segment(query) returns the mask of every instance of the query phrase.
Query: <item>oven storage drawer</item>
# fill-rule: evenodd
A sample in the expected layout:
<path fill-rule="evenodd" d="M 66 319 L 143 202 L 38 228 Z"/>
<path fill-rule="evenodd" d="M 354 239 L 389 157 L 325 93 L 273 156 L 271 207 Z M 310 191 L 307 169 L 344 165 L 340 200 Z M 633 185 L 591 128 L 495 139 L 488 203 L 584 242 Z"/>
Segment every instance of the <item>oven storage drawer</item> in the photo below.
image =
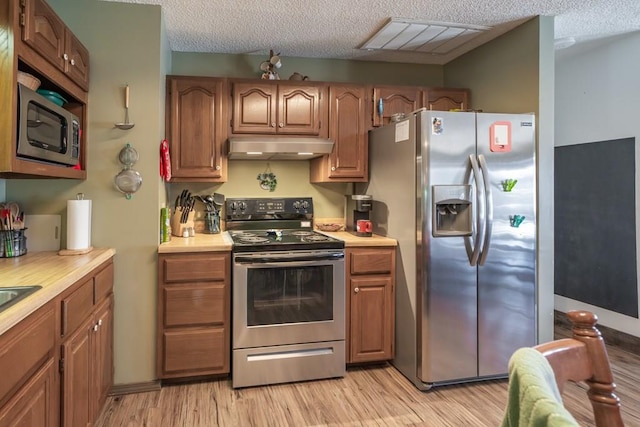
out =
<path fill-rule="evenodd" d="M 290 345 L 272 346 L 237 350 L 233 350 L 233 369 L 232 384 L 234 388 L 298 381 L 302 381 L 325 378 L 344 377 L 346 371 L 345 360 L 345 341 L 336 341 Z"/>

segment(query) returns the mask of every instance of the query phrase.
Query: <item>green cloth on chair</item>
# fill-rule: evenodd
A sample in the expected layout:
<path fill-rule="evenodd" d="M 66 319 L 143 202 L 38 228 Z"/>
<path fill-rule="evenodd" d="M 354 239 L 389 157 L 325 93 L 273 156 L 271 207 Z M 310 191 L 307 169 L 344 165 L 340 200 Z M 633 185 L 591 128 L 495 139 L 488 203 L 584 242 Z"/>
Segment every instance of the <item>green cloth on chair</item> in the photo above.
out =
<path fill-rule="evenodd" d="M 508 404 L 502 427 L 574 427 L 579 426 L 573 416 L 564 408 L 551 366 L 544 356 L 533 348 L 528 347 L 519 349 L 510 357 L 509 366 Z"/>

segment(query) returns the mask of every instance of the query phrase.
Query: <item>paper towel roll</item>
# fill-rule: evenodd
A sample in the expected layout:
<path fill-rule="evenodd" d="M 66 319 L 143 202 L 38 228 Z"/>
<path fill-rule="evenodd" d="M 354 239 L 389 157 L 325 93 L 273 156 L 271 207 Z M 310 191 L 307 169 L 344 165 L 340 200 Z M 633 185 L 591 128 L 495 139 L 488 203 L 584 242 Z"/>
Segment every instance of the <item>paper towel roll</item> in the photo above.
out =
<path fill-rule="evenodd" d="M 67 200 L 67 249 L 72 250 L 79 250 L 88 249 L 91 245 L 91 200 Z"/>

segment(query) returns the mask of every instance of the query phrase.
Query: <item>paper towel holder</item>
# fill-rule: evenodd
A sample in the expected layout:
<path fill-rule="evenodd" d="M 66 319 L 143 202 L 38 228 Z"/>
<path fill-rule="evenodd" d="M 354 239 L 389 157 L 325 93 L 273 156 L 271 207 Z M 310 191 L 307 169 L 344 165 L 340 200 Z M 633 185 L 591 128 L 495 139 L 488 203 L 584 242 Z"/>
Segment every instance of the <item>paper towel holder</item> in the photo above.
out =
<path fill-rule="evenodd" d="M 62 256 L 77 255 L 81 255 L 86 254 L 92 251 L 93 250 L 93 246 L 88 246 L 87 248 L 79 249 L 62 249 L 58 251 L 58 255 Z M 84 193 L 77 193 L 76 196 L 76 200 L 84 200 Z"/>

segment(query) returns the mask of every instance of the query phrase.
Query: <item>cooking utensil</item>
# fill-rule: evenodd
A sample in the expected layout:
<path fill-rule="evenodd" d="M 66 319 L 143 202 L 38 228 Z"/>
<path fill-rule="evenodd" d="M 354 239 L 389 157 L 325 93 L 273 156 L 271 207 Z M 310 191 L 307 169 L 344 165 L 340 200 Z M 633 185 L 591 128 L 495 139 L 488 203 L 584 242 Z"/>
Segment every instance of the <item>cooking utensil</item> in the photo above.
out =
<path fill-rule="evenodd" d="M 132 169 L 124 169 L 119 173 L 117 174 L 114 180 L 115 186 L 120 192 L 125 193 L 127 199 L 131 199 L 131 194 L 136 192 L 140 187 L 142 183 L 142 177 L 140 173 Z"/>
<path fill-rule="evenodd" d="M 114 124 L 116 128 L 123 130 L 128 130 L 134 127 L 135 125 L 136 124 L 130 122 L 129 119 L 129 100 L 130 96 L 129 85 L 125 85 L 125 117 L 124 122 Z"/>
<path fill-rule="evenodd" d="M 222 194 L 218 193 L 214 193 L 213 196 L 213 202 L 216 206 L 218 211 L 220 209 L 224 203 L 225 199 L 225 196 Z"/>

